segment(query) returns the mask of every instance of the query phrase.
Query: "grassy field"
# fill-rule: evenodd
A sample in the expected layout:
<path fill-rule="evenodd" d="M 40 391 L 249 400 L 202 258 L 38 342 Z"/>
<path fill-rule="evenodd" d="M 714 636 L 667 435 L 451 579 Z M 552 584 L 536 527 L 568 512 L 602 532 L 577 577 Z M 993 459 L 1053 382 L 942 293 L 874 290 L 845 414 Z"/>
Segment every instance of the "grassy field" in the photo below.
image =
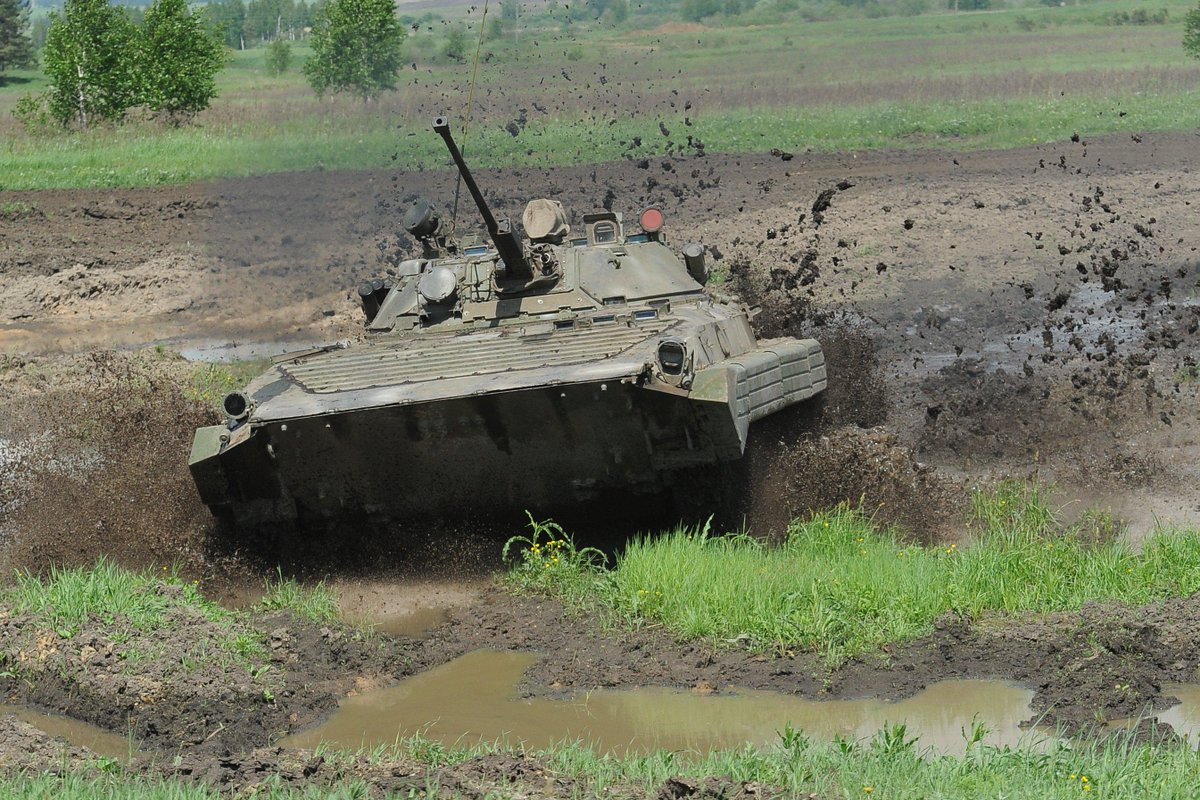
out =
<path fill-rule="evenodd" d="M 467 150 L 478 165 L 579 163 L 695 150 L 699 139 L 707 152 L 905 147 L 1003 147 L 1105 132 L 1186 129 L 1200 126 L 1200 62 L 1185 58 L 1180 43 L 1187 4 L 1099 1 L 1068 7 L 807 22 L 797 14 L 768 24 L 708 26 L 667 24 L 648 29 L 643 15 L 619 29 L 582 24 L 527 29 L 516 43 L 509 38 L 485 43 Z M 149 120 L 132 120 L 119 127 L 66 135 L 27 132 L 10 113 L 20 95 L 45 89 L 41 75 L 28 71 L 0 88 L 0 189 L 158 184 L 287 170 L 381 167 L 438 167 L 448 162 L 437 138 L 427 134 L 429 118 L 444 111 L 459 119 L 465 114 L 470 68 L 439 57 L 442 25 L 411 35 L 406 47 L 413 66 L 402 73 L 400 89 L 368 104 L 347 97 L 315 98 L 297 69 L 277 78 L 266 75 L 263 48 L 234 53 L 220 80 L 220 97 L 193 125 L 178 130 Z M 1166 24 L 1111 25 L 1114 12 L 1166 8 Z"/>
<path fill-rule="evenodd" d="M 517 561 L 507 580 L 516 589 L 556 594 L 580 608 L 596 607 L 625 624 L 656 623 L 682 638 L 741 643 L 762 650 L 804 649 L 822 651 L 833 665 L 848 656 L 928 633 L 935 618 L 949 611 L 967 613 L 1075 610 L 1090 600 L 1115 600 L 1137 605 L 1200 591 L 1200 531 L 1158 530 L 1136 554 L 1105 517 L 1087 516 L 1076 526 L 1062 528 L 1036 485 L 1007 482 L 994 491 L 975 494 L 972 515 L 973 539 L 965 545 L 923 546 L 904 542 L 854 509 L 840 508 L 792 524 L 783 547 L 768 547 L 747 536 L 723 537 L 687 529 L 631 542 L 611 570 L 598 569 L 598 553 L 576 550 L 569 538 L 553 527 L 539 527 L 527 538 L 514 540 L 508 554 Z"/>

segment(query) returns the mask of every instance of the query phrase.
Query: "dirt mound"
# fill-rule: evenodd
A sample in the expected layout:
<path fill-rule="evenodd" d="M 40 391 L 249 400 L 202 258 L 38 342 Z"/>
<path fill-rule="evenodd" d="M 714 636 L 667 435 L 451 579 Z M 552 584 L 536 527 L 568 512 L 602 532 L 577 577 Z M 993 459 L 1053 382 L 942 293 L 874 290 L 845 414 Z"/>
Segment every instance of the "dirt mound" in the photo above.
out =
<path fill-rule="evenodd" d="M 0 320 L 11 321 L 67 315 L 81 315 L 88 319 L 116 319 L 141 316 L 178 313 L 192 306 L 200 295 L 203 276 L 211 264 L 197 257 L 175 256 L 153 258 L 122 270 L 85 265 L 78 263 L 47 276 L 33 275 L 15 278 L 0 296 Z"/>
<path fill-rule="evenodd" d="M 91 618 L 73 630 L 27 614 L 0 618 L 0 686 L 12 701 L 33 704 L 114 731 L 130 734 L 147 749 L 169 751 L 180 747 L 205 753 L 244 749 L 317 721 L 336 707 L 338 698 L 354 688 L 356 679 L 378 685 L 410 673 L 414 667 L 401 645 L 385 648 L 382 643 L 365 641 L 352 629 L 338 625 L 323 627 L 285 615 L 239 619 L 208 615 L 193 604 L 180 602 L 167 608 L 162 624 L 149 631 L 119 616 L 111 621 Z M 163 583 L 157 593 L 182 600 L 188 587 Z"/>
<path fill-rule="evenodd" d="M 0 772 L 11 774 L 19 771 L 54 774 L 87 774 L 88 769 L 97 770 L 95 754 L 85 748 L 71 746 L 63 740 L 53 737 L 34 726 L 10 715 L 0 715 Z"/>

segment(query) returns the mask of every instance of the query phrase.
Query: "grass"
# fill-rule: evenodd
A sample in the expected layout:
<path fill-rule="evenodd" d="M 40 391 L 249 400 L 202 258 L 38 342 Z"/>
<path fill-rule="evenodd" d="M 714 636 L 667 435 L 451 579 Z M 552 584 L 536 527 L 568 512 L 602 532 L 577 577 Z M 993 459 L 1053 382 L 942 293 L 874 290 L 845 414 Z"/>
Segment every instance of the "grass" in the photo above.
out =
<path fill-rule="evenodd" d="M 555 567 L 570 573 L 545 585 L 536 581 L 537 559 L 528 547 L 507 579 L 514 589 L 556 593 L 577 607 L 595 606 L 628 625 L 658 624 L 682 638 L 744 645 L 761 650 L 807 649 L 822 652 L 831 662 L 930 632 L 934 619 L 948 611 L 971 615 L 1079 609 L 1088 600 L 1110 600 L 1139 605 L 1200 591 L 1200 531 L 1158 529 L 1136 554 L 1121 538 L 1108 536 L 1113 524 L 1102 516 L 1085 515 L 1081 524 L 1063 529 L 1036 484 L 1010 483 L 974 496 L 972 515 L 973 538 L 968 545 L 922 546 L 902 541 L 893 530 L 881 529 L 859 511 L 844 506 L 792 524 L 782 547 L 769 547 L 748 536 L 712 536 L 707 530 L 681 529 L 631 542 L 609 572 L 565 555 Z"/>
<path fill-rule="evenodd" d="M 192 606 L 213 622 L 230 623 L 234 615 L 200 596 L 197 583 L 182 580 L 173 568 L 162 566 L 161 575 L 125 569 L 102 557 L 93 567 L 53 568 L 44 577 L 25 571 L 16 571 L 14 584 L 4 592 L 3 599 L 14 611 L 31 614 L 66 638 L 74 636 L 91 617 L 113 626 L 119 618 L 136 630 L 151 631 L 165 625 L 171 609 Z M 177 587 L 176 591 L 162 591 L 163 587 Z"/>
<path fill-rule="evenodd" d="M 236 664 L 254 677 L 265 675 L 267 654 L 261 632 L 245 625 L 245 615 L 222 607 L 202 597 L 198 582 L 181 579 L 173 567 L 163 566 L 159 572 L 127 570 L 103 558 L 91 567 L 53 568 L 44 576 L 17 570 L 14 582 L 0 594 L 0 601 L 10 611 L 33 615 L 37 624 L 53 630 L 61 639 L 73 638 L 90 622 L 104 626 L 109 639 L 125 645 L 137 637 L 143 644 L 122 649 L 127 669 L 135 671 L 142 660 L 163 655 L 152 635 L 175 624 L 171 615 L 183 611 L 195 612 L 216 626 L 211 638 L 200 639 L 188 652 L 181 654 L 179 666 L 186 673 L 202 665 L 217 661 L 228 667 Z"/>
<path fill-rule="evenodd" d="M 208 406 L 217 407 L 226 394 L 232 391 L 243 389 L 254 378 L 266 371 L 272 363 L 270 358 L 261 358 L 222 363 L 209 362 L 196 365 L 183 389 L 184 397 L 201 402 Z"/>
<path fill-rule="evenodd" d="M 258 604 L 259 609 L 266 612 L 289 610 L 298 617 L 320 623 L 336 621 L 340 615 L 337 595 L 322 581 L 311 585 L 302 585 L 293 578 L 283 578 L 281 571 L 276 579 L 267 581 L 265 594 Z"/>
<path fill-rule="evenodd" d="M 564 30 L 554 18 L 533 14 L 518 44 L 507 38 L 487 43 L 467 151 L 476 166 L 591 163 L 688 151 L 687 137 L 704 142 L 706 152 L 927 147 L 963 148 L 1006 147 L 1108 132 L 1194 129 L 1200 117 L 1200 64 L 1182 54 L 1179 24 L 1115 26 L 1106 22 L 1130 4 L 1101 0 L 1059 8 L 1023 8 L 976 14 L 933 13 L 914 17 L 804 21 L 800 12 L 769 21 L 713 19 L 700 29 L 662 27 L 657 17 L 637 14 L 622 28 L 578 22 Z M 277 78 L 266 75 L 263 47 L 235 53 L 219 79 L 220 97 L 193 125 L 179 130 L 144 119 L 89 132 L 51 135 L 26 132 L 9 113 L 21 94 L 45 89 L 38 72 L 17 73 L 18 81 L 0 86 L 0 190 L 174 183 L 282 171 L 401 166 L 407 170 L 448 165 L 441 143 L 427 131 L 429 117 L 444 111 L 461 118 L 471 68 L 437 58 L 442 25 L 410 35 L 406 51 L 415 68 L 403 71 L 401 88 L 368 105 L 347 97 L 316 98 L 297 69 Z M 1170 20 L 1181 20 L 1191 3 L 1166 0 Z M 523 108 L 529 120 L 516 137 L 504 130 Z M 295 46 L 300 61 L 307 48 Z"/>
<path fill-rule="evenodd" d="M 715 752 L 705 756 L 665 751 L 643 756 L 600 755 L 581 743 L 567 743 L 533 754 L 545 762 L 553 775 L 576 780 L 571 797 L 653 796 L 668 778 L 718 776 L 783 788 L 788 796 L 835 798 L 886 798 L 890 800 L 1001 797 L 1013 800 L 1075 800 L 1081 797 L 1191 797 L 1200 758 L 1186 743 L 1140 744 L 1121 736 L 1100 740 L 1051 743 L 1041 750 L 996 748 L 974 742 L 964 756 L 934 756 L 920 751 L 905 734 L 903 726 L 889 726 L 867 741 L 818 743 L 791 729 L 781 731 L 776 746 Z M 0 795 L 16 798 L 191 800 L 214 800 L 225 795 L 202 785 L 132 776 L 114 768 L 111 774 L 85 777 L 79 774 L 0 777 Z M 492 745 L 449 749 L 418 736 L 398 742 L 396 746 L 357 753 L 323 752 L 324 758 L 353 775 L 356 767 L 413 762 L 430 770 L 425 796 L 437 796 L 439 785 L 438 770 L 473 757 L 502 751 Z M 287 789 L 271 776 L 255 787 L 253 797 L 286 800 L 305 798 L 357 798 L 369 796 L 367 785 L 351 778 L 330 788 Z M 519 790 L 497 775 L 497 796 L 508 796 L 498 787 Z M 982 730 L 964 731 L 964 737 L 976 737 Z"/>

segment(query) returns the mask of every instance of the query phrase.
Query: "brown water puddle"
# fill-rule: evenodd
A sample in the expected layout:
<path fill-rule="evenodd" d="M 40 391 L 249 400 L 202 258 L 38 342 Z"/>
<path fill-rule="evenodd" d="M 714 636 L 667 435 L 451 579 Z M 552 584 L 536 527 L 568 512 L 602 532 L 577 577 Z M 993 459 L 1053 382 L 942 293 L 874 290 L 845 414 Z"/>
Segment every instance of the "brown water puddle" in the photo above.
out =
<path fill-rule="evenodd" d="M 1193 749 L 1200 749 L 1200 684 L 1163 684 L 1162 689 L 1162 696 L 1173 696 L 1179 699 L 1180 703 L 1168 709 L 1152 714 L 1161 722 L 1169 724 L 1177 734 L 1188 739 Z M 1139 720 L 1135 718 L 1121 718 L 1110 722 L 1105 726 L 1110 729 L 1130 729 L 1136 726 Z"/>
<path fill-rule="evenodd" d="M 945 753 L 962 752 L 974 718 L 984 720 L 990 731 L 986 743 L 1013 746 L 1032 737 L 1018 725 L 1031 716 L 1032 691 L 999 681 L 944 681 L 905 701 L 857 700 L 813 701 L 769 691 L 740 690 L 715 696 L 662 688 L 593 692 L 568 700 L 518 697 L 515 688 L 525 670 L 537 660 L 536 654 L 477 651 L 389 688 L 344 699 L 338 711 L 325 724 L 285 739 L 284 746 L 312 748 L 323 742 L 345 750 L 390 743 L 419 732 L 442 743 L 467 745 L 495 741 L 537 747 L 579 738 L 598 750 L 617 753 L 667 750 L 704 752 L 752 744 L 763 746 L 778 742 L 778 732 L 788 724 L 815 739 L 828 740 L 838 736 L 869 739 L 886 724 L 906 723 L 908 736 L 920 736 L 919 747 Z"/>
<path fill-rule="evenodd" d="M 49 714 L 21 706 L 0 704 L 0 715 L 11 715 L 41 730 L 50 736 L 64 739 L 72 746 L 85 748 L 102 757 L 128 762 L 140 754 L 130 739 L 90 724 L 64 716 Z"/>

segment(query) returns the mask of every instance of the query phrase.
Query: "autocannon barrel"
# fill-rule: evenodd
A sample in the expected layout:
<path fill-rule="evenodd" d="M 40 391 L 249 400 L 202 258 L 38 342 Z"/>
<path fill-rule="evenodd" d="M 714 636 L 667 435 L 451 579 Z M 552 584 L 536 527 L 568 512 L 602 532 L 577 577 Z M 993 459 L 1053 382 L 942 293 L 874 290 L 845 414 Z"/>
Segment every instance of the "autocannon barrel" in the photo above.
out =
<path fill-rule="evenodd" d="M 511 276 L 527 280 L 533 277 L 533 271 L 525 256 L 523 248 L 513 232 L 508 219 L 496 220 L 468 168 L 459 149 L 453 139 L 447 117 L 439 116 L 433 121 L 433 128 L 443 139 L 458 169 L 461 176 L 477 206 L 499 254 Z"/>

